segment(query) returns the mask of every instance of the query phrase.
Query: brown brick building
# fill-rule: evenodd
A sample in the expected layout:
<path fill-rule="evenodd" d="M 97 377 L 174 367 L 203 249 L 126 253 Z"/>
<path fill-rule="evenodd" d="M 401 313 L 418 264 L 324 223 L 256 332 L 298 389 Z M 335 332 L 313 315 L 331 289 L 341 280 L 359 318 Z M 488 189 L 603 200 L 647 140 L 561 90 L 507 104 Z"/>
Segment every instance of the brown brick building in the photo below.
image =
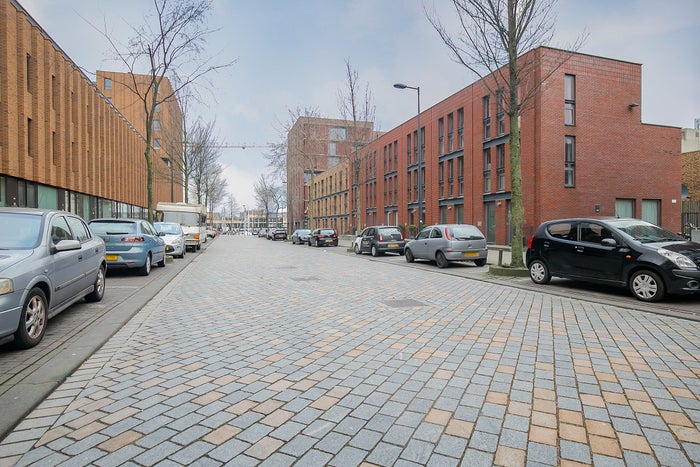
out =
<path fill-rule="evenodd" d="M 102 216 L 144 217 L 147 202 L 146 165 L 144 157 L 145 141 L 140 132 L 109 100 L 21 6 L 15 0 L 0 0 L 0 205 L 57 208 L 69 210 L 89 219 Z M 156 180 L 156 193 L 170 197 L 169 182 Z"/>
<path fill-rule="evenodd" d="M 640 123 L 641 83 L 641 65 L 582 54 L 574 54 L 547 78 L 521 116 L 521 158 L 526 238 L 543 220 L 569 216 L 616 215 L 643 218 L 674 231 L 680 230 L 681 193 L 680 128 Z M 499 105 L 497 95 L 490 95 L 482 79 L 420 113 L 424 163 L 423 182 L 424 217 L 426 224 L 441 222 L 464 222 L 480 226 L 491 243 L 509 244 L 510 170 L 507 117 Z M 414 118 L 376 138 L 362 149 L 361 208 L 362 224 L 398 224 L 406 229 L 417 222 L 418 187 L 417 122 Z M 314 178 L 316 196 L 313 201 L 319 222 L 339 228 L 351 214 L 341 195 L 347 190 L 348 167 L 338 166 Z M 565 52 L 545 47 L 529 52 L 538 64 L 533 77 L 548 76 L 550 66 Z"/>

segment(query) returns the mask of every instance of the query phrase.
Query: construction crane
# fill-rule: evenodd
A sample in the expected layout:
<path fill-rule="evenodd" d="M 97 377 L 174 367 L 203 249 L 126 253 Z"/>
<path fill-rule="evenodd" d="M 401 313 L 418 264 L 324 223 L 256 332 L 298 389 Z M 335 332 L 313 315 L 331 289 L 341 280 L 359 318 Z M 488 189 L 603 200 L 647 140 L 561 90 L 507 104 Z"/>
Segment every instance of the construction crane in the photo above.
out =
<path fill-rule="evenodd" d="M 227 144 L 221 145 L 207 145 L 203 147 L 210 148 L 214 148 L 218 149 L 222 148 L 224 149 L 231 148 L 235 148 L 244 150 L 247 148 L 271 148 L 275 146 L 275 145 L 271 143 L 267 143 L 266 145 L 258 145 L 254 144 L 248 145 L 249 144 L 235 145 L 231 145 Z M 192 146 L 199 144 L 196 142 L 189 142 L 187 141 L 182 144 Z"/>

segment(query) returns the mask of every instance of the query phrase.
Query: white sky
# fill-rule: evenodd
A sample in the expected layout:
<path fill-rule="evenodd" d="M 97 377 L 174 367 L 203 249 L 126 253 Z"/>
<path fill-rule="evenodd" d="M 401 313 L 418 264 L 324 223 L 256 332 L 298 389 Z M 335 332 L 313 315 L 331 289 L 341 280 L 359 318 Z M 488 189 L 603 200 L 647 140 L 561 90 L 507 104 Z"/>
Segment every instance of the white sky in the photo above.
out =
<path fill-rule="evenodd" d="M 448 51 L 424 15 L 422 4 L 439 5 L 442 19 L 448 23 L 451 11 L 446 0 L 214 0 L 209 27 L 220 30 L 209 39 L 210 54 L 220 57 L 220 63 L 236 59 L 235 66 L 210 77 L 212 84 L 195 113 L 206 121 L 215 120 L 218 140 L 231 145 L 264 145 L 281 140 L 278 122 L 288 120 L 288 109 L 317 106 L 324 118 L 339 118 L 337 96 L 345 81 L 345 60 L 349 60 L 363 84 L 370 84 L 376 107 L 375 127 L 384 132 L 413 117 L 416 110 L 415 92 L 392 88 L 396 81 L 421 87 L 421 106 L 423 110 L 472 83 L 476 78 L 449 57 Z M 689 128 L 700 115 L 700 61 L 697 57 L 700 34 L 700 0 L 558 0 L 556 34 L 551 46 L 564 48 L 586 31 L 589 37 L 579 52 L 642 64 L 642 122 Z M 105 24 L 115 37 L 125 42 L 132 34 L 127 24 L 140 25 L 146 12 L 153 8 L 151 0 L 18 0 L 76 64 L 91 74 L 98 69 L 124 71 L 110 58 L 111 50 L 103 37 L 91 25 L 103 30 Z M 253 183 L 266 171 L 265 148 L 222 149 L 220 159 L 230 184 L 228 190 L 240 205 L 254 206 Z"/>

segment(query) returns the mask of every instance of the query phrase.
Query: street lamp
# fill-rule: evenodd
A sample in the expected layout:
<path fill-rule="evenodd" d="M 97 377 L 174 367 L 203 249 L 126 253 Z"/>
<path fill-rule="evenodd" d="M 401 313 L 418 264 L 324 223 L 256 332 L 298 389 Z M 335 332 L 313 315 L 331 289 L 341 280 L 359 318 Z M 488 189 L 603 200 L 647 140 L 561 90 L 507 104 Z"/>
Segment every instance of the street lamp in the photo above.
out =
<path fill-rule="evenodd" d="M 244 235 L 247 235 L 246 220 L 246 214 L 247 214 L 245 205 L 243 205 L 244 214 L 243 215 L 243 231 Z"/>
<path fill-rule="evenodd" d="M 413 87 L 402 83 L 397 83 L 392 86 L 398 89 L 412 89 L 417 91 L 417 105 L 418 109 L 417 114 L 417 124 L 418 128 L 417 135 L 417 147 L 418 169 L 417 181 L 418 187 L 418 197 L 417 201 L 418 205 L 418 231 L 421 230 L 423 222 L 423 206 L 422 173 L 422 145 L 421 130 L 420 117 L 421 113 L 420 108 L 420 86 Z"/>

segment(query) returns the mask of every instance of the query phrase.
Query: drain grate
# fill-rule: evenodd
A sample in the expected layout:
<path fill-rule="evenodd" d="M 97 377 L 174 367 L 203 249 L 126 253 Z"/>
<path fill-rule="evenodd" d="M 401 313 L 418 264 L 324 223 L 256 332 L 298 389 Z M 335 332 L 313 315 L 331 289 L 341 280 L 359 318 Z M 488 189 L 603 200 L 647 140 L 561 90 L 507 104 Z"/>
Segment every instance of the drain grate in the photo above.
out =
<path fill-rule="evenodd" d="M 425 306 L 425 304 L 419 301 L 412 299 L 402 299 L 398 300 L 388 300 L 381 302 L 390 307 L 397 308 L 403 308 L 418 307 Z"/>

